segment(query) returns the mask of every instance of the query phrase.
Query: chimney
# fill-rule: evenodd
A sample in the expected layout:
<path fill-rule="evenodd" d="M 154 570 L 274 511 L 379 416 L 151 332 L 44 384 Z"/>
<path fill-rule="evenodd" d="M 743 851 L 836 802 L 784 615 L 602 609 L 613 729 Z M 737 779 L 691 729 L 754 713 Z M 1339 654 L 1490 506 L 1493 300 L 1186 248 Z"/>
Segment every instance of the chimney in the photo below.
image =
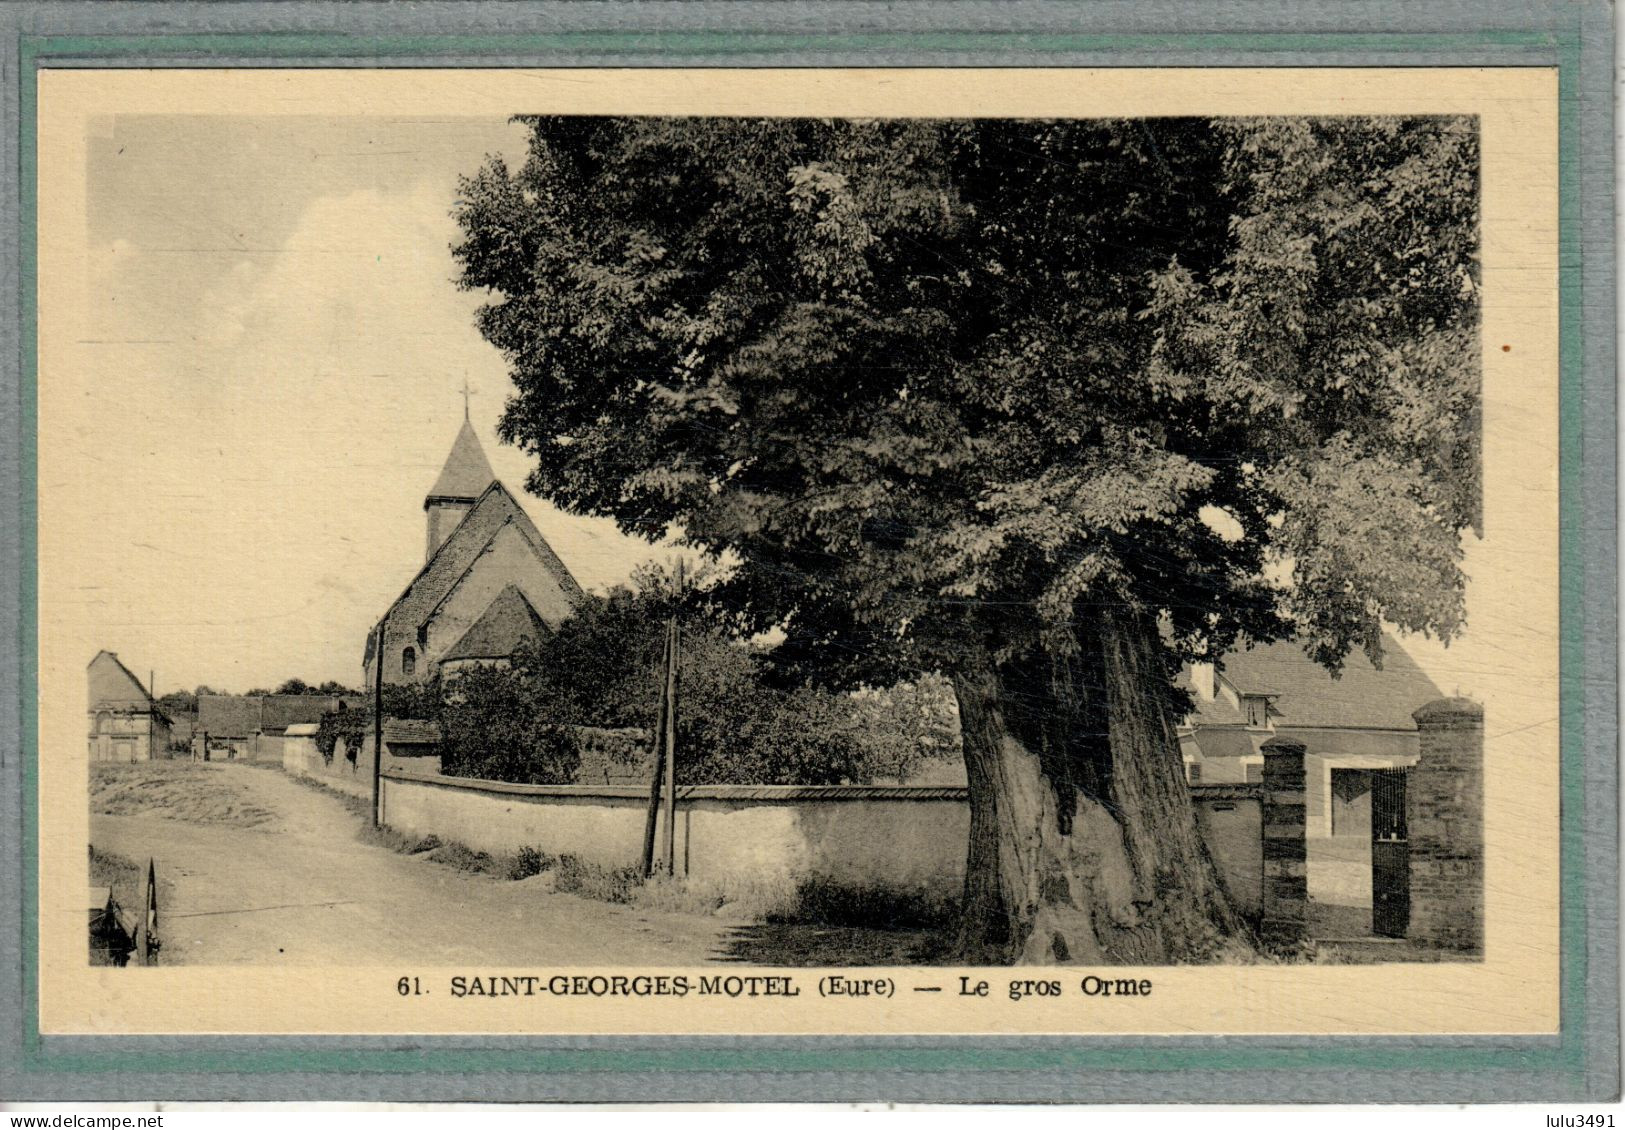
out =
<path fill-rule="evenodd" d="M 1199 700 L 1203 702 L 1212 702 L 1215 696 L 1215 671 L 1212 663 L 1205 661 L 1192 662 L 1190 669 L 1192 686 Z"/>

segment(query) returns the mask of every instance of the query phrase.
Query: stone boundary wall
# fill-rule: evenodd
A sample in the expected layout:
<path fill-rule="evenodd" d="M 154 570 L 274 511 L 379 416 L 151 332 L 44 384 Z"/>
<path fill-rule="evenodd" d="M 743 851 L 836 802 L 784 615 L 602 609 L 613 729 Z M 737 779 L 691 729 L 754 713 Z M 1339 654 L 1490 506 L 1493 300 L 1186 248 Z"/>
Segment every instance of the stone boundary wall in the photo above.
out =
<path fill-rule="evenodd" d="M 341 740 L 330 760 L 323 758 L 315 744 L 315 725 L 291 727 L 283 742 L 282 767 L 291 775 L 310 779 L 347 794 L 370 801 L 372 796 L 372 743 L 370 738 L 364 742 L 357 758 L 352 762 L 346 755 L 345 745 Z"/>
<path fill-rule="evenodd" d="M 679 879 L 729 898 L 781 897 L 807 882 L 893 892 L 933 901 L 958 898 L 962 889 L 969 814 L 964 787 L 818 786 L 717 786 L 680 787 L 676 802 L 675 852 Z M 494 854 L 512 854 L 525 847 L 611 869 L 639 867 L 650 792 L 646 785 L 522 785 L 409 771 L 386 765 L 382 775 L 383 824 L 410 836 L 435 837 Z M 1257 913 L 1261 888 L 1261 797 L 1257 786 L 1193 787 L 1199 825 L 1226 885 L 1245 913 Z"/>

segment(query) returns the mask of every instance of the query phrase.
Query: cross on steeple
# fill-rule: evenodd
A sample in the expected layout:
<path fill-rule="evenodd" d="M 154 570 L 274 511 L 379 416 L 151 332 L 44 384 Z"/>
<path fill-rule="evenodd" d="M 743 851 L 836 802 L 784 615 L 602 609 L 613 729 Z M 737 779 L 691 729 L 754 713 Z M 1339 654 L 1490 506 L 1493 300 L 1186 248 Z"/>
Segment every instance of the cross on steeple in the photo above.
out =
<path fill-rule="evenodd" d="M 465 421 L 469 421 L 469 399 L 471 395 L 471 390 L 465 373 L 465 375 L 461 391 L 465 402 Z"/>

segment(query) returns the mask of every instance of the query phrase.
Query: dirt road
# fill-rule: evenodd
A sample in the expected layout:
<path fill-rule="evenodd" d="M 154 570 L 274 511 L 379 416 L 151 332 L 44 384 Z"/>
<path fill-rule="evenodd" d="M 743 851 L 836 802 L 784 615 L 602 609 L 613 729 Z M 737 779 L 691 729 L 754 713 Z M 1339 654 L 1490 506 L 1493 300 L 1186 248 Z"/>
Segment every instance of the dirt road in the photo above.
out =
<path fill-rule="evenodd" d="M 151 855 L 172 890 L 161 917 L 162 964 L 434 964 L 680 966 L 728 959 L 739 923 L 706 916 L 666 913 L 593 901 L 545 890 L 535 879 L 515 882 L 475 875 L 357 841 L 358 819 L 336 798 L 291 780 L 275 769 L 223 765 L 221 780 L 273 815 L 255 826 L 188 822 L 155 814 L 91 816 L 92 844 L 142 863 Z"/>

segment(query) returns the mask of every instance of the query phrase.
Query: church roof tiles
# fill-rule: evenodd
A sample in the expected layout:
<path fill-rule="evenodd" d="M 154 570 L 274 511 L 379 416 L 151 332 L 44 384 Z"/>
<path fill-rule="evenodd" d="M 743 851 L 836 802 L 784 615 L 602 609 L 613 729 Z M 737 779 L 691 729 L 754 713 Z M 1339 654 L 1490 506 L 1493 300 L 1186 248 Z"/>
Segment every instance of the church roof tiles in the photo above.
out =
<path fill-rule="evenodd" d="M 383 624 L 419 626 L 426 623 L 505 526 L 512 525 L 525 538 L 566 596 L 576 602 L 585 596 L 581 587 L 516 500 L 499 480 L 490 482 L 473 507 L 386 613 Z M 371 663 L 377 631 L 368 635 L 364 663 Z"/>
<path fill-rule="evenodd" d="M 545 636 L 548 630 L 543 620 L 516 586 L 510 583 L 495 598 L 480 617 L 444 655 L 442 660 L 485 659 L 499 659 L 511 656 L 521 643 Z"/>

